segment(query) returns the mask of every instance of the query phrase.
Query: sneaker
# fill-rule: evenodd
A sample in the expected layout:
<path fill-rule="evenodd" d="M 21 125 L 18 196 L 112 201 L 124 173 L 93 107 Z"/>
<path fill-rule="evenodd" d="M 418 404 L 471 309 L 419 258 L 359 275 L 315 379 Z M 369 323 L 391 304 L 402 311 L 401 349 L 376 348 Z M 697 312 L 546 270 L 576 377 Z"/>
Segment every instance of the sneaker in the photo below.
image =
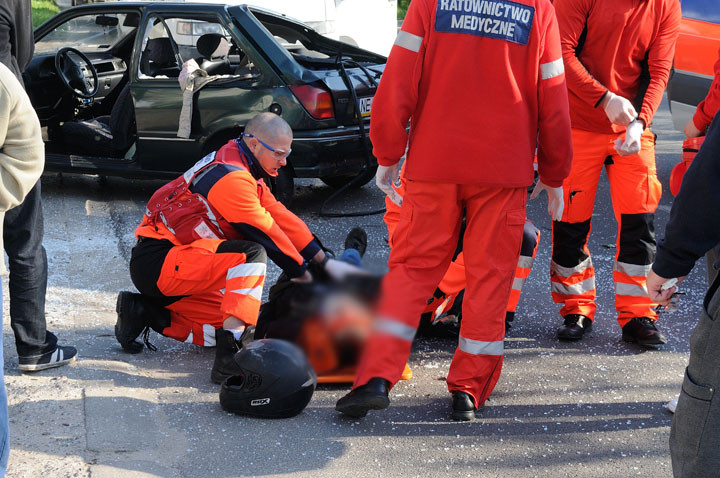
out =
<path fill-rule="evenodd" d="M 572 340 L 570 341 L 580 340 L 586 332 L 588 330 L 592 327 L 592 321 L 586 316 L 578 314 L 569 314 L 564 317 L 564 325 L 557 329 L 557 337 L 561 340 Z"/>
<path fill-rule="evenodd" d="M 75 347 L 69 346 L 58 346 L 53 350 L 42 354 L 29 356 L 19 356 L 19 369 L 24 372 L 32 372 L 62 366 L 74 361 L 77 359 L 77 351 Z"/>
<path fill-rule="evenodd" d="M 363 229 L 359 227 L 354 227 L 348 234 L 345 240 L 344 245 L 345 249 L 354 249 L 358 251 L 361 257 L 363 256 L 366 250 L 367 244 L 367 234 Z"/>
<path fill-rule="evenodd" d="M 661 345 L 666 343 L 666 339 L 663 334 L 659 332 L 653 319 L 646 317 L 634 317 L 626 325 L 622 327 L 622 340 L 626 342 L 637 343 L 641 345 Z"/>

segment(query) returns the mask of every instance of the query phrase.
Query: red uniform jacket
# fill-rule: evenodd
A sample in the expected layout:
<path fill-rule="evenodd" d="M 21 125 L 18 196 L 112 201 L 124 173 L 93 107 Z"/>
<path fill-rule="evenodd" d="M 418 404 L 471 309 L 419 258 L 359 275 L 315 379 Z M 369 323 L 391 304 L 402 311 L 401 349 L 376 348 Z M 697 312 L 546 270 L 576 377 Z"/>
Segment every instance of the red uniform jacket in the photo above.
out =
<path fill-rule="evenodd" d="M 678 0 L 554 0 L 560 31 L 562 51 L 566 71 L 573 128 L 600 133 L 623 132 L 625 127 L 611 124 L 604 111 L 599 105 L 608 90 L 631 101 L 642 120 L 649 126 L 662 98 L 669 76 L 681 19 L 680 4 Z"/>
<path fill-rule="evenodd" d="M 693 117 L 693 123 L 697 129 L 704 132 L 708 128 L 714 117 L 720 108 L 720 49 L 719 52 L 719 57 L 714 66 L 714 78 L 709 91 L 706 97 L 702 102 L 698 104 L 696 111 Z"/>
<path fill-rule="evenodd" d="M 413 0 L 390 56 L 373 103 L 370 135 L 379 164 L 392 165 L 401 159 L 408 144 L 406 177 L 411 180 L 442 182 L 497 187 L 525 187 L 533 182 L 533 158 L 538 148 L 539 175 L 546 184 L 557 188 L 569 173 L 572 154 L 568 102 L 556 19 L 550 0 Z M 411 123 L 409 139 L 406 132 L 409 119 Z"/>
<path fill-rule="evenodd" d="M 241 141 L 232 140 L 217 151 L 213 162 L 206 167 L 202 159 L 197 166 L 205 168 L 197 176 L 192 168 L 186 175 L 186 180 L 190 181 L 189 190 L 206 198 L 213 211 L 218 213 L 225 222 L 230 224 L 238 234 L 231 239 L 240 238 L 259 243 L 264 247 L 269 257 L 291 277 L 301 276 L 305 270 L 304 259 L 310 260 L 321 248 L 304 222 L 277 201 L 261 177 L 262 173 L 249 151 L 243 147 Z M 136 236 L 168 240 L 177 245 L 182 244 L 163 222 L 154 220 L 146 214 L 142 222 L 135 232 Z"/>

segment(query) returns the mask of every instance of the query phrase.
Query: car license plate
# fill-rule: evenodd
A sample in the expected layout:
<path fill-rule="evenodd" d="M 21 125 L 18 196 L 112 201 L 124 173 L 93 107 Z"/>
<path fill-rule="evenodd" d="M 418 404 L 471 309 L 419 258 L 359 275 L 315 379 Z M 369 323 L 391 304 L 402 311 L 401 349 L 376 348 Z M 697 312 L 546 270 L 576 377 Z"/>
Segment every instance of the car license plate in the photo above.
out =
<path fill-rule="evenodd" d="M 357 101 L 359 101 L 359 107 L 360 113 L 362 117 L 369 117 L 371 114 L 371 108 L 373 97 L 368 97 L 366 98 L 361 98 Z"/>

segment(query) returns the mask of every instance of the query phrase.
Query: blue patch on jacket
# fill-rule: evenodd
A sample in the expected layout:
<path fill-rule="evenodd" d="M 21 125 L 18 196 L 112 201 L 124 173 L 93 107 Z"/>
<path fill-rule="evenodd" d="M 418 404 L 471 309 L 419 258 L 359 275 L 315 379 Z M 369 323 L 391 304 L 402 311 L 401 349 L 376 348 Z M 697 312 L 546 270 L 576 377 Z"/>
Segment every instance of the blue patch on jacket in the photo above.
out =
<path fill-rule="evenodd" d="M 506 0 L 437 0 L 435 31 L 449 33 L 462 33 L 504 40 L 523 45 L 527 44 L 532 26 L 535 11 L 534 7 Z"/>

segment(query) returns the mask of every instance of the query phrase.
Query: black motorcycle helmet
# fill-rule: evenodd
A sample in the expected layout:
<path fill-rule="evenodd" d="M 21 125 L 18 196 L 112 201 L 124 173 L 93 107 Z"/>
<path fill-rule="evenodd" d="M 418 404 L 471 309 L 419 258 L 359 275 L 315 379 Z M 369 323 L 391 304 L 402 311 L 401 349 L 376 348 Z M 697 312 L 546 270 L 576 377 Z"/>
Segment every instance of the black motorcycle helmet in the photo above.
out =
<path fill-rule="evenodd" d="M 242 373 L 228 378 L 222 383 L 220 393 L 220 403 L 223 409 L 229 412 L 263 418 L 285 418 L 297 415 L 307 406 L 314 392 L 317 382 L 316 374 L 302 350 L 297 346 L 287 341 L 276 339 L 262 339 L 250 343 L 235 354 L 233 359 Z"/>

